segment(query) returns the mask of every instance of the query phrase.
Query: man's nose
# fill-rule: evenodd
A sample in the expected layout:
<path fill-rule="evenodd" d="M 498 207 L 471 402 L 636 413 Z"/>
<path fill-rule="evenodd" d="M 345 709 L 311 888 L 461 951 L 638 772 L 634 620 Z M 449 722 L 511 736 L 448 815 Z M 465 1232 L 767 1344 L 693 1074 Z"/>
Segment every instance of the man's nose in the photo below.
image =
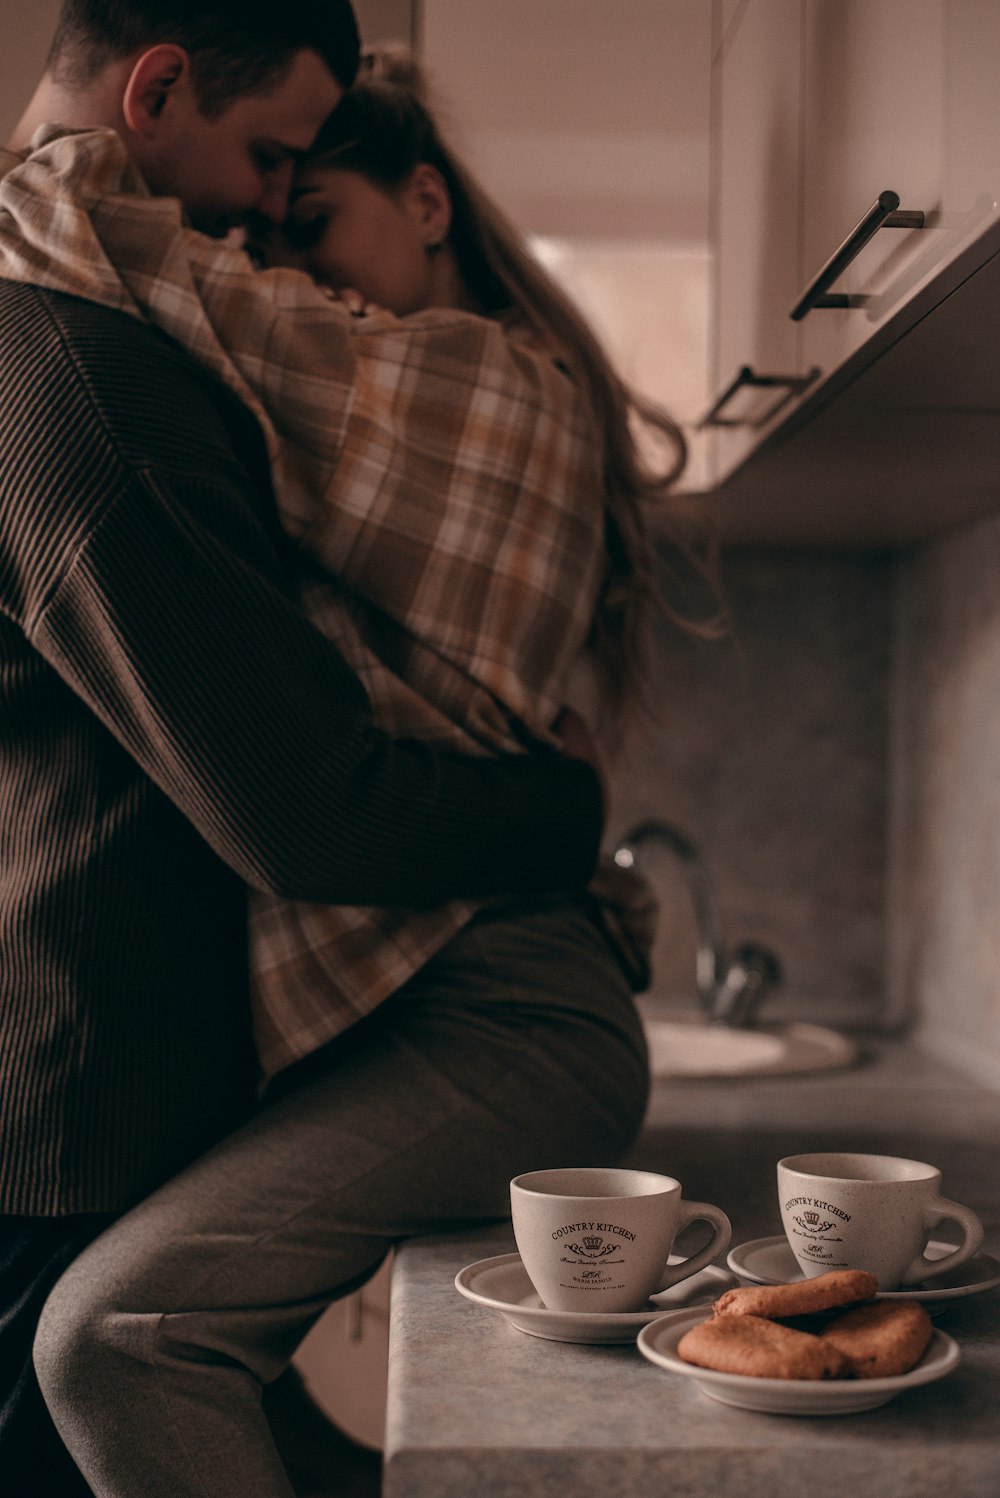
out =
<path fill-rule="evenodd" d="M 286 219 L 293 175 L 294 164 L 290 160 L 269 173 L 260 198 L 255 208 L 255 216 L 276 227 Z"/>

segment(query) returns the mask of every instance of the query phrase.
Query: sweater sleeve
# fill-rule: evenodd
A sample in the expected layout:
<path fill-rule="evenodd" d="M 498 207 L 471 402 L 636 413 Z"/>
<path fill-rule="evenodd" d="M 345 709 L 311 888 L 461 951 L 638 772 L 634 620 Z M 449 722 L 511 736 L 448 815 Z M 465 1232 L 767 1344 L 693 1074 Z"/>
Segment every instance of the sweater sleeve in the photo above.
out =
<path fill-rule="evenodd" d="M 365 694 L 332 645 L 297 611 L 270 574 L 263 535 L 254 548 L 239 494 L 191 476 L 183 485 L 148 474 L 133 475 L 76 554 L 32 624 L 34 644 L 228 864 L 256 888 L 303 900 L 329 903 L 431 905 L 451 897 L 533 892 L 584 885 L 595 862 L 601 815 L 599 790 L 589 767 L 549 753 L 493 761 L 444 756 L 417 742 L 393 742 L 372 727 Z"/>
<path fill-rule="evenodd" d="M 430 906 L 455 897 L 528 894 L 584 886 L 596 860 L 601 818 L 600 789 L 590 767 L 549 752 L 492 760 L 447 756 L 415 742 L 394 742 L 373 727 L 366 694 L 336 649 L 290 601 L 259 430 L 240 404 L 158 334 L 118 312 L 0 282 L 5 334 L 0 345 L 0 608 L 226 862 L 253 887 L 317 903 Z"/>

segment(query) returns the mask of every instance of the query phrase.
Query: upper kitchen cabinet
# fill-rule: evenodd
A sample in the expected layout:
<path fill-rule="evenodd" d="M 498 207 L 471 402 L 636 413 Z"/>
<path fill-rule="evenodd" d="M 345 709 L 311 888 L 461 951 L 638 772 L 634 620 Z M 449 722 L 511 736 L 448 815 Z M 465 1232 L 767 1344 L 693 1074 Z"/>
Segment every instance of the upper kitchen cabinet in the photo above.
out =
<path fill-rule="evenodd" d="M 801 0 L 753 0 L 749 5 L 717 7 L 713 57 L 713 181 L 716 329 L 712 382 L 718 394 L 712 409 L 712 468 L 716 477 L 733 470 L 802 385 L 798 330 L 786 314 L 801 280 L 799 246 Z"/>
<path fill-rule="evenodd" d="M 800 304 L 804 356 L 826 373 L 836 368 L 906 301 L 921 281 L 938 270 L 948 255 L 945 160 L 948 84 L 946 68 L 947 4 L 942 0 L 807 0 L 804 9 L 802 256 L 807 277 L 813 280 L 886 190 L 899 198 L 898 207 L 844 265 L 828 290 L 808 309 Z M 848 304 L 830 308 L 828 301 Z"/>
<path fill-rule="evenodd" d="M 729 23 L 733 35 L 717 54 L 715 209 L 721 373 L 777 355 L 802 383 L 776 417 L 716 439 L 713 505 L 727 534 L 745 541 L 905 545 L 1000 503 L 1000 376 L 996 351 L 1000 325 L 994 259 L 1000 252 L 1000 113 L 994 67 L 1000 52 L 1000 2 L 985 0 L 749 0 Z M 775 217 L 796 246 L 782 258 L 771 214 L 746 215 L 746 188 L 734 184 L 727 150 L 739 170 L 755 152 L 759 166 L 751 184 L 784 183 L 785 200 Z M 740 140 L 732 106 L 746 94 L 747 59 L 762 48 L 770 57 L 756 66 L 760 101 L 742 114 L 751 140 Z M 785 169 L 763 155 L 760 120 L 770 111 L 781 124 L 774 139 L 799 142 Z M 739 255 L 733 248 L 734 203 L 753 233 Z M 744 296 L 760 296 L 759 311 L 733 305 L 742 275 Z M 746 268 L 771 263 L 776 290 Z M 795 288 L 786 298 L 791 259 L 798 267 Z M 775 67 L 779 52 L 799 87 Z M 885 193 L 881 215 L 871 211 Z"/>

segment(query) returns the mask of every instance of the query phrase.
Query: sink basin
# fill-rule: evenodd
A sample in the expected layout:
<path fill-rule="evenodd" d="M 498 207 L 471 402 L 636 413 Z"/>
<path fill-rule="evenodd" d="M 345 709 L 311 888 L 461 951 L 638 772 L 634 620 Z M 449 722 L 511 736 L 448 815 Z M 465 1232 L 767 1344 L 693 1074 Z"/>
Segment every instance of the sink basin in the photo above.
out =
<path fill-rule="evenodd" d="M 653 1078 L 682 1078 L 705 1079 L 747 1076 L 768 1076 L 826 1070 L 851 1064 L 857 1057 L 856 1047 L 849 1039 L 825 1027 L 802 1022 L 737 1030 L 708 1024 L 698 1018 L 664 1020 L 646 1017 L 644 1025 L 650 1056 L 650 1068 Z"/>

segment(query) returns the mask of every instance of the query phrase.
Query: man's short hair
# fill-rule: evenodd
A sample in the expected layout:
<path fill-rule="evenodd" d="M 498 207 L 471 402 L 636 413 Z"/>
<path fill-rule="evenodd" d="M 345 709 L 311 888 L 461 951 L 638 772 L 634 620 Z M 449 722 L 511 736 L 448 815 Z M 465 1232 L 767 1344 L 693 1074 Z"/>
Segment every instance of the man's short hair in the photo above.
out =
<path fill-rule="evenodd" d="M 334 77 L 346 89 L 353 83 L 359 63 L 360 44 L 356 17 L 350 0 L 64 0 L 47 64 L 59 82 L 70 87 L 89 84 L 110 63 L 164 42 L 180 44 L 191 57 L 192 77 L 203 111 L 216 116 L 240 95 L 262 92 L 281 80 L 298 51 L 309 48 L 322 56 Z"/>

